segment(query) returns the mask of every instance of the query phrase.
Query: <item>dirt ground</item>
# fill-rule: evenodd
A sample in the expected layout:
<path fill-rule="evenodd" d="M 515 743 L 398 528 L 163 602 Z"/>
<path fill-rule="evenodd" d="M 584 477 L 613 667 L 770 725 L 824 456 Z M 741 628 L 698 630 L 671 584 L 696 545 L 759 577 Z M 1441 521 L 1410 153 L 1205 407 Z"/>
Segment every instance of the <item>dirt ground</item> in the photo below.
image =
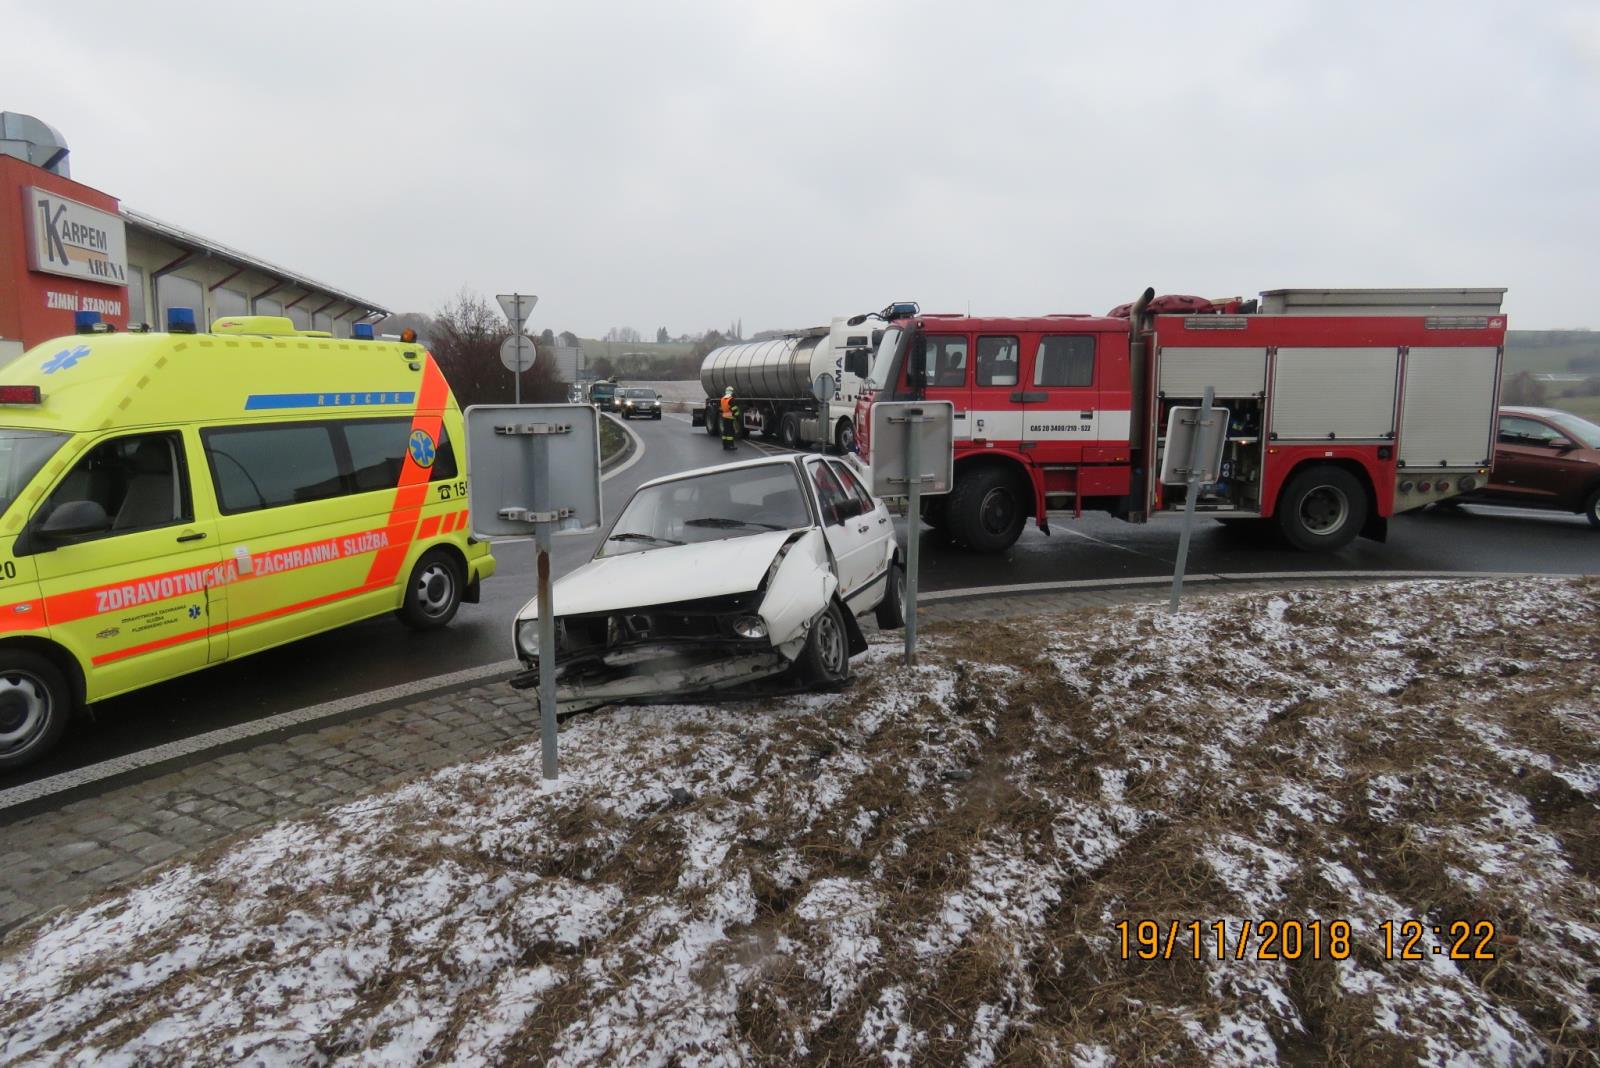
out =
<path fill-rule="evenodd" d="M 1590 579 L 1407 584 L 1208 599 L 1174 616 L 1154 608 L 933 629 L 918 669 L 900 666 L 893 644 L 872 647 L 847 693 L 727 705 L 614 710 L 576 718 L 561 736 L 569 783 L 541 789 L 537 744 L 443 772 L 312 821 L 287 824 L 170 870 L 78 913 L 14 933 L 0 952 L 0 1063 L 527 1064 L 1596 1064 L 1600 1046 L 1600 585 Z"/>

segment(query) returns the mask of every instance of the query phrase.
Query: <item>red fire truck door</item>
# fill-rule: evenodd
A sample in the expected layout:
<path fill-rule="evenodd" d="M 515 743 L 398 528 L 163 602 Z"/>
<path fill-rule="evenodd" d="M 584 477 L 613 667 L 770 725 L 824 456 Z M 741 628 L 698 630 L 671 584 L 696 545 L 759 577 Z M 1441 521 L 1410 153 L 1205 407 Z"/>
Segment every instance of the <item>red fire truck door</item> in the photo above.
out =
<path fill-rule="evenodd" d="M 1126 427 L 1109 428 L 1100 403 L 1100 387 L 1096 371 L 1096 336 L 1092 334 L 1042 335 L 1031 361 L 1026 361 L 1014 398 L 1021 404 L 1023 413 L 1023 439 L 1037 449 L 1036 462 L 1055 461 L 1073 463 L 1082 462 L 1084 445 L 1093 445 L 1108 435 L 1126 441 Z"/>

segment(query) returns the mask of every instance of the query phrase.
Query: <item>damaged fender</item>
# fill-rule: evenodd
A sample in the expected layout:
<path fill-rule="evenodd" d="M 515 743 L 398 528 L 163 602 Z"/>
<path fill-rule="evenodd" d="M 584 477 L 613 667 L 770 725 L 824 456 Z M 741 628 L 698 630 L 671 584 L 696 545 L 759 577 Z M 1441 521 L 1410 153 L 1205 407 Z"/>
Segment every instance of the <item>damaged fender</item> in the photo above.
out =
<path fill-rule="evenodd" d="M 766 591 L 758 612 L 766 625 L 770 641 L 788 661 L 793 662 L 802 650 L 813 622 L 833 600 L 838 583 L 831 567 L 824 535 L 816 529 L 809 529 L 785 544 L 775 559 L 766 579 Z"/>

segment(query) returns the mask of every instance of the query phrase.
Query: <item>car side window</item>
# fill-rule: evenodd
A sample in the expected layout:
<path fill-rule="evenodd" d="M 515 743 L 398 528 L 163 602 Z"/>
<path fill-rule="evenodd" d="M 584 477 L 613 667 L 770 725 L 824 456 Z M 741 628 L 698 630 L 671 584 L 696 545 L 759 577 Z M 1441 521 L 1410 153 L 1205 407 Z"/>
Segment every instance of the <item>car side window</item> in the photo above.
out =
<path fill-rule="evenodd" d="M 1498 439 L 1500 443 L 1522 445 L 1547 445 L 1564 440 L 1563 436 L 1553 428 L 1537 420 L 1514 416 L 1502 416 L 1499 420 Z"/>
<path fill-rule="evenodd" d="M 994 336 L 978 338 L 976 364 L 977 372 L 976 383 L 981 386 L 1014 386 L 1018 384 L 1019 349 L 1018 338 L 1011 336 Z"/>
<path fill-rule="evenodd" d="M 859 501 L 862 509 L 862 514 L 873 511 L 876 507 L 877 503 L 848 467 L 840 463 L 829 461 L 829 466 L 832 467 L 846 489 L 855 499 Z"/>
<path fill-rule="evenodd" d="M 163 527 L 193 520 L 188 484 L 184 474 L 182 443 L 177 435 L 164 433 L 120 437 L 94 445 L 63 478 L 37 512 L 34 521 L 43 525 L 59 507 L 74 502 L 91 502 L 103 509 L 110 525 L 103 533 L 81 535 L 77 541 Z"/>
<path fill-rule="evenodd" d="M 851 499 L 838 477 L 827 465 L 821 462 L 810 464 L 810 473 L 821 504 L 824 522 L 829 525 L 836 525 L 845 521 L 848 504 Z"/>

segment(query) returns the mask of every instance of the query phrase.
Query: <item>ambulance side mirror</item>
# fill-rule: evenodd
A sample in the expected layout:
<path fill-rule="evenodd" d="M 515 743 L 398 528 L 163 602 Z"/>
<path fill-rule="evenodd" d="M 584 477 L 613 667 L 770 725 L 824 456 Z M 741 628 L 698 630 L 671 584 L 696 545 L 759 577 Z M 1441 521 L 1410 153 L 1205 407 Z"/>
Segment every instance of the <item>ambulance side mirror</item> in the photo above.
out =
<path fill-rule="evenodd" d="M 108 531 L 111 527 L 111 519 L 102 505 L 93 500 L 77 500 L 64 503 L 54 510 L 38 530 L 38 537 L 45 542 L 56 542 L 71 537 Z"/>

